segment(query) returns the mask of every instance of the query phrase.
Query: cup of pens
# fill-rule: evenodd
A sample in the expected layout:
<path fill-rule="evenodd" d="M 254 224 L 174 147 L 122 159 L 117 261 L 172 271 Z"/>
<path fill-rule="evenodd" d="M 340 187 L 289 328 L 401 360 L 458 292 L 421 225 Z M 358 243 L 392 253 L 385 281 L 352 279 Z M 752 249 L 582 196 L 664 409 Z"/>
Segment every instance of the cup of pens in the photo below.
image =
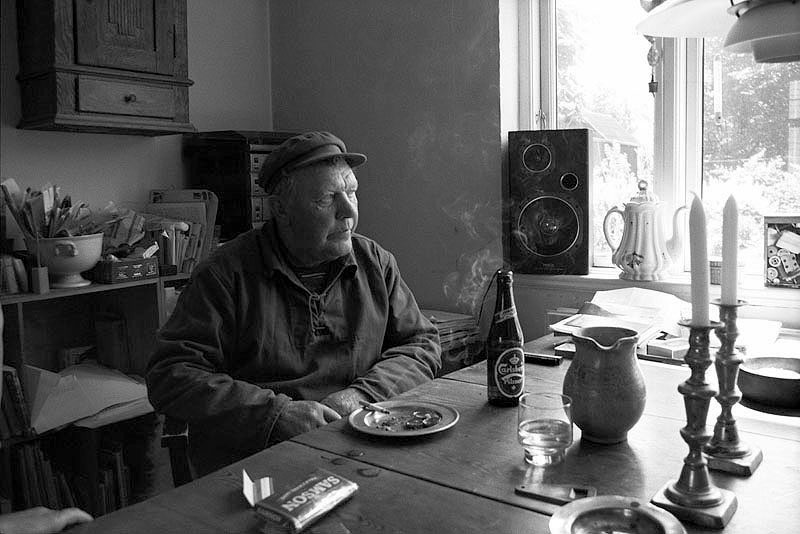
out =
<path fill-rule="evenodd" d="M 37 259 L 39 265 L 47 267 L 50 279 L 50 286 L 54 288 L 72 288 L 90 285 L 90 281 L 82 277 L 81 273 L 90 270 L 97 264 L 101 257 L 103 241 L 103 233 L 95 233 L 88 235 L 32 239 L 26 236 L 26 244 L 28 249 Z"/>

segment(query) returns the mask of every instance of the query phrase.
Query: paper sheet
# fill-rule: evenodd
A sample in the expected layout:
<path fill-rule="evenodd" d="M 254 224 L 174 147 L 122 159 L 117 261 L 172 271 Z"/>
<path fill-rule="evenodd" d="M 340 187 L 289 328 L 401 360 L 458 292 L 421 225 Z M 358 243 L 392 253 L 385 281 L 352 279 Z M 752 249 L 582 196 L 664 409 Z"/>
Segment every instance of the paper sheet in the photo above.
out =
<path fill-rule="evenodd" d="M 112 406 L 147 399 L 146 386 L 121 372 L 92 363 L 80 363 L 66 368 L 58 373 L 27 365 L 22 368 L 22 377 L 31 414 L 32 426 L 38 434 L 96 414 Z"/>
<path fill-rule="evenodd" d="M 640 322 L 645 322 L 657 325 L 660 330 L 675 336 L 681 335 L 681 331 L 678 323 L 681 319 L 689 318 L 691 314 L 691 305 L 671 294 L 635 287 L 596 292 L 591 301 L 594 304 L 614 314 L 636 318 Z"/>

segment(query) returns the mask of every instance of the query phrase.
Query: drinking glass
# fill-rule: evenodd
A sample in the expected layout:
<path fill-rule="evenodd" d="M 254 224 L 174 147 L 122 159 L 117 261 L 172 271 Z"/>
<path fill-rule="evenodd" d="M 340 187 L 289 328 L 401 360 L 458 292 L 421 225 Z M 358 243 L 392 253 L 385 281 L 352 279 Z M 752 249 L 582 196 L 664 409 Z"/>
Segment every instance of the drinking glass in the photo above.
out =
<path fill-rule="evenodd" d="M 553 393 L 527 393 L 520 396 L 518 408 L 518 441 L 523 446 L 526 462 L 535 466 L 547 466 L 556 464 L 562 461 L 566 450 L 573 441 L 573 432 L 571 410 L 572 399 L 565 395 Z"/>

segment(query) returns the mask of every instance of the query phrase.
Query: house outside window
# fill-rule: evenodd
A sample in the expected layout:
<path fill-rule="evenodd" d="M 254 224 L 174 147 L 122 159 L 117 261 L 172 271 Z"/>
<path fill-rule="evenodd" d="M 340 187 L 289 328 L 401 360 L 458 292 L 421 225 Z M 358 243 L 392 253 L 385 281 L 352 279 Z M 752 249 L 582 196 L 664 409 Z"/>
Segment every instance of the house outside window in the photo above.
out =
<path fill-rule="evenodd" d="M 639 2 L 604 3 L 579 0 L 529 0 L 519 14 L 530 32 L 520 42 L 530 48 L 529 78 L 521 79 L 521 106 L 521 123 L 532 129 L 589 128 L 591 138 L 593 266 L 611 267 L 611 251 L 603 235 L 603 217 L 612 206 L 624 204 L 636 193 L 638 180 L 645 180 L 662 201 L 665 227 L 674 208 L 690 203 L 693 191 L 702 195 L 708 219 L 709 254 L 721 255 L 722 208 L 729 194 L 735 194 L 740 209 L 739 232 L 741 269 L 745 275 L 764 275 L 763 215 L 800 213 L 800 63 L 756 64 L 750 55 L 737 55 L 722 50 L 722 39 L 651 39 L 636 32 L 635 25 L 646 15 Z M 611 218 L 611 240 L 618 242 L 621 232 L 619 216 Z M 688 267 L 687 253 L 672 270 L 677 274 Z"/>

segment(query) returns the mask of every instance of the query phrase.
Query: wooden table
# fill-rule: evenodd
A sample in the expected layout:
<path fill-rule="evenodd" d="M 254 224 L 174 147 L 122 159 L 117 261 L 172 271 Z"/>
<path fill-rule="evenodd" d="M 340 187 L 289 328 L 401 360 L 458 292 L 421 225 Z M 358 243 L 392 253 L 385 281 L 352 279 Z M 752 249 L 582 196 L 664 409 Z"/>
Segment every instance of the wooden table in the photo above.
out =
<path fill-rule="evenodd" d="M 628 496 L 647 502 L 666 481 L 677 478 L 689 449 L 678 433 L 685 422 L 682 399 L 676 386 L 689 376 L 689 368 L 641 361 L 648 391 L 645 415 L 630 432 L 628 442 L 615 445 L 599 445 L 581 442 L 579 429 L 563 463 L 549 468 L 535 468 L 525 463 L 522 450 L 516 440 L 516 409 L 493 407 L 486 403 L 485 361 L 415 388 L 402 397 L 438 402 L 458 409 L 461 418 L 453 428 L 436 434 L 412 438 L 381 437 L 362 434 L 342 420 L 292 439 L 180 488 L 103 517 L 75 531 L 80 532 L 258 532 L 259 523 L 241 494 L 241 469 L 246 467 L 252 476 L 272 475 L 278 489 L 321 466 L 356 481 L 361 487 L 354 497 L 320 521 L 313 531 L 319 534 L 343 526 L 351 532 L 549 532 L 548 521 L 557 506 L 514 494 L 515 485 L 540 482 L 595 486 L 599 495 L 612 494 Z M 737 493 L 738 510 L 723 531 L 704 530 L 686 523 L 688 532 L 722 532 L 727 534 L 800 532 L 800 416 L 765 414 L 737 404 L 734 410 L 742 439 L 760 446 L 765 460 L 752 477 L 738 477 L 711 471 L 713 483 Z M 568 360 L 556 368 L 526 364 L 527 391 L 560 391 Z M 708 422 L 712 426 L 720 408 L 713 399 Z"/>

